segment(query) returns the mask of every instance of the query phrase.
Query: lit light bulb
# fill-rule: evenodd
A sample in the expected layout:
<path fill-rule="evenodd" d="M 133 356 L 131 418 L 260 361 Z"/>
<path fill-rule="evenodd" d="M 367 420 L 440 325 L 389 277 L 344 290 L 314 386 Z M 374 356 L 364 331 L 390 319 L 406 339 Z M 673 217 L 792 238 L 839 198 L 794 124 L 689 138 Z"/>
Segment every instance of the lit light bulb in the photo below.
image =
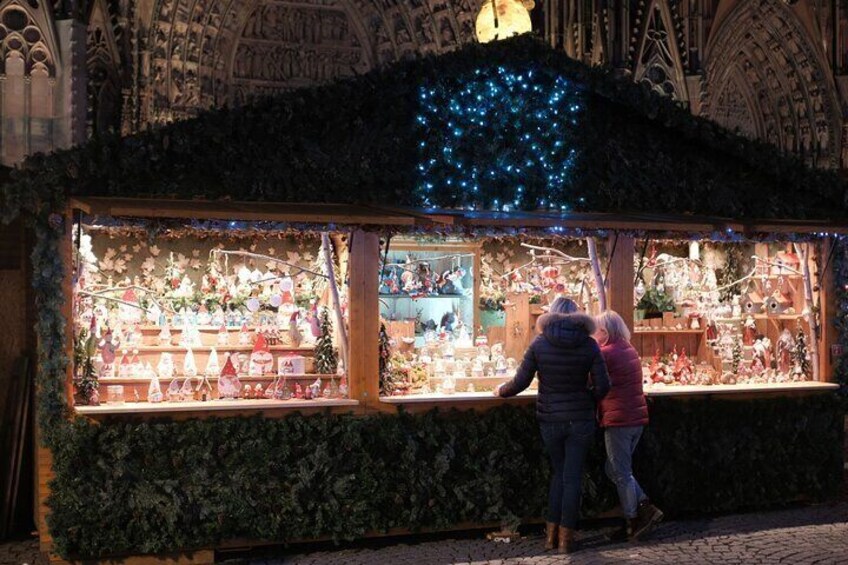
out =
<path fill-rule="evenodd" d="M 486 43 L 494 40 L 503 39 L 532 31 L 532 24 L 528 10 L 520 0 L 484 0 L 476 20 L 476 33 L 479 43 Z"/>

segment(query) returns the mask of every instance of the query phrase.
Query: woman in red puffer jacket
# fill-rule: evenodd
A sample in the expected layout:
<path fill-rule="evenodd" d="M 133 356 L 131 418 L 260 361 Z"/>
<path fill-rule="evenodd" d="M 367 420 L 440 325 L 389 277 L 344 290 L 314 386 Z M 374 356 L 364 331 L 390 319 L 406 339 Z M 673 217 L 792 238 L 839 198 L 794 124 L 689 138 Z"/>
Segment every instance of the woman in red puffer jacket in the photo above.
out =
<path fill-rule="evenodd" d="M 601 347 L 601 353 L 606 364 L 610 383 L 610 392 L 599 402 L 599 417 L 601 425 L 604 429 L 607 458 L 605 467 L 606 473 L 616 486 L 623 511 L 628 521 L 629 538 L 634 542 L 663 518 L 663 513 L 650 503 L 632 473 L 632 456 L 641 436 L 643 429 L 648 423 L 648 409 L 642 386 L 642 368 L 639 354 L 630 343 L 630 332 L 620 315 L 613 311 L 607 311 L 598 316 L 595 337 Z"/>

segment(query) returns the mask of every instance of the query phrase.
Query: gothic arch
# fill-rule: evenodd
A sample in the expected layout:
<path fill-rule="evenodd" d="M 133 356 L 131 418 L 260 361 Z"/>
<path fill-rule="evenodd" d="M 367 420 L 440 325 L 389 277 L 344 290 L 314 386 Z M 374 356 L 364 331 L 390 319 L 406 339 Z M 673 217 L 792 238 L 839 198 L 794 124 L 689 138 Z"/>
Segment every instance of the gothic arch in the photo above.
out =
<path fill-rule="evenodd" d="M 680 27 L 677 17 L 666 0 L 640 0 L 638 17 L 642 24 L 640 32 L 633 37 L 636 55 L 634 62 L 634 80 L 645 84 L 661 94 L 680 101 L 687 101 L 688 97 L 683 68 L 683 59 L 685 52 L 683 40 L 679 33 Z"/>
<path fill-rule="evenodd" d="M 0 84 L 0 139 L 2 143 L 1 163 L 10 164 L 19 162 L 25 155 L 39 151 L 47 152 L 53 149 L 53 121 L 57 112 L 57 98 L 56 79 L 59 68 L 59 51 L 51 14 L 52 5 L 42 5 L 41 0 L 7 0 L 0 3 L 0 77 L 4 78 Z"/>
<path fill-rule="evenodd" d="M 444 52 L 474 39 L 474 19 L 481 0 L 156 0 L 144 49 L 149 55 L 148 83 L 144 85 L 141 122 L 162 122 L 189 116 L 200 109 L 241 102 L 252 97 L 369 70 L 377 65 L 422 53 Z"/>
<path fill-rule="evenodd" d="M 746 135 L 762 139 L 800 155 L 813 165 L 835 167 L 839 165 L 841 120 L 835 89 L 822 57 L 795 16 L 782 0 L 750 0 L 738 4 L 727 16 L 711 38 L 706 53 L 705 76 L 701 109 L 702 114 Z"/>

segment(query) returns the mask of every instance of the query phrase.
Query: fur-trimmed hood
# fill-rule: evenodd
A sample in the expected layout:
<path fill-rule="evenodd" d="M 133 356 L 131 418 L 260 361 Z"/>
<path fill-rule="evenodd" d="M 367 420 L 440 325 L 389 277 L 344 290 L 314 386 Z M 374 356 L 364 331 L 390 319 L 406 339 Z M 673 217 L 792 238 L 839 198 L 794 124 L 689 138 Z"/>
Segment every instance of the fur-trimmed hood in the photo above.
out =
<path fill-rule="evenodd" d="M 537 322 L 537 330 L 550 342 L 558 347 L 569 348 L 574 348 L 583 344 L 587 338 L 595 332 L 596 324 L 593 317 L 584 313 L 578 312 L 569 314 L 549 313 L 540 316 Z"/>

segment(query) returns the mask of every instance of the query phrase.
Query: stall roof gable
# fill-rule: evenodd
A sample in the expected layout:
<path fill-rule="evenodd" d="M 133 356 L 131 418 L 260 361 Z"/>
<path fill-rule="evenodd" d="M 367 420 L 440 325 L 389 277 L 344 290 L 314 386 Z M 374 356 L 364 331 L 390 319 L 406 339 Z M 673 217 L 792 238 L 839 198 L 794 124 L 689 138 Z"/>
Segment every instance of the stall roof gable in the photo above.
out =
<path fill-rule="evenodd" d="M 191 204 L 196 213 L 219 214 L 216 208 L 233 210 L 228 200 L 385 206 L 422 207 L 415 121 L 421 85 L 441 81 L 459 81 L 477 69 L 502 65 L 543 70 L 565 77 L 586 95 L 586 117 L 567 204 L 575 212 L 680 214 L 690 216 L 835 221 L 846 219 L 846 193 L 843 181 L 833 172 L 812 169 L 773 147 L 735 135 L 639 85 L 617 77 L 608 69 L 586 66 L 534 39 L 524 37 L 485 45 L 471 45 L 450 54 L 408 61 L 324 86 L 293 91 L 240 108 L 208 111 L 197 117 L 126 138 L 96 139 L 75 149 L 31 157 L 3 186 L 0 201 L 13 211 L 63 207 L 66 197 L 136 197 L 157 199 L 153 214 L 169 200 L 202 199 L 209 204 Z M 436 205 L 451 207 L 436 191 Z M 443 212 L 443 221 L 451 221 L 451 213 Z M 273 209 L 263 205 L 261 214 Z"/>

